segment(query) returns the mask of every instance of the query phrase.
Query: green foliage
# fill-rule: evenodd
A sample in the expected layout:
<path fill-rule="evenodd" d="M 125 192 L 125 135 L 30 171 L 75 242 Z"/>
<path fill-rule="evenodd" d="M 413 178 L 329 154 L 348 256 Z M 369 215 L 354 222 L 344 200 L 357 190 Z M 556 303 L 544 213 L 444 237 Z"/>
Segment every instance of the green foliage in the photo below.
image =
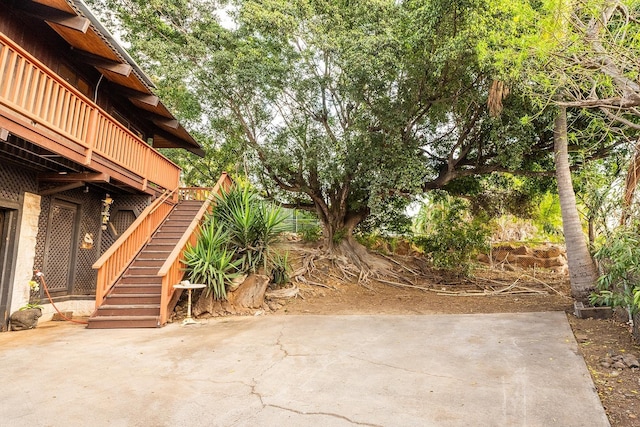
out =
<path fill-rule="evenodd" d="M 162 97 L 191 130 L 195 129 L 208 154 L 203 160 L 175 154 L 189 183 L 208 183 L 223 168 L 246 171 L 271 196 L 303 207 L 314 205 L 324 226 L 334 231 L 348 218 L 373 216 L 371 229 L 404 233 L 409 222 L 402 215 L 405 203 L 425 189 L 440 188 L 453 179 L 498 170 L 532 169 L 549 163 L 549 117 L 541 114 L 517 92 L 505 99 L 502 117 L 492 119 L 486 109 L 487 92 L 496 74 L 491 56 L 519 34 L 531 36 L 533 9 L 526 1 L 483 0 L 474 2 L 434 0 L 420 1 L 369 0 L 354 2 L 315 0 L 239 0 L 233 3 L 233 29 L 221 26 L 214 12 L 220 3 L 213 0 L 151 0 L 92 0 L 107 5 L 104 10 L 120 19 L 119 33 L 130 43 L 133 56 L 151 73 Z M 505 60 L 516 57 L 508 52 L 500 57 Z M 537 120 L 520 120 L 524 114 Z"/>
<path fill-rule="evenodd" d="M 318 242 L 322 237 L 322 227 L 315 225 L 317 226 L 312 226 L 303 228 L 301 233 L 303 241 L 313 243 Z"/>
<path fill-rule="evenodd" d="M 562 216 L 559 197 L 556 193 L 546 192 L 541 197 L 537 209 L 534 211 L 533 218 L 534 225 L 538 228 L 538 231 L 543 233 L 547 240 L 557 242 L 562 240 Z"/>
<path fill-rule="evenodd" d="M 487 250 L 490 231 L 485 219 L 471 217 L 469 210 L 469 203 L 463 199 L 452 197 L 442 193 L 433 195 L 430 200 L 423 205 L 416 221 L 416 231 L 421 234 L 414 237 L 414 243 L 430 256 L 434 265 L 439 268 L 469 268 L 472 261 L 480 251 Z"/>
<path fill-rule="evenodd" d="M 40 303 L 40 301 L 36 301 L 38 302 L 30 302 L 19 308 L 19 311 L 22 311 L 30 309 L 42 309 L 43 307 Z"/>
<path fill-rule="evenodd" d="M 575 175 L 574 186 L 576 190 L 576 196 L 581 212 L 592 232 L 592 236 L 595 240 L 600 236 L 610 235 L 611 222 L 610 220 L 613 215 L 621 215 L 621 201 L 623 197 L 624 179 L 621 163 L 626 163 L 625 154 L 618 150 L 608 158 L 585 163 Z"/>
<path fill-rule="evenodd" d="M 277 286 L 283 285 L 289 282 L 290 278 L 289 274 L 291 269 L 289 259 L 289 254 L 290 253 L 286 252 L 282 254 L 278 252 L 273 252 L 270 257 L 271 273 L 271 283 Z"/>
<path fill-rule="evenodd" d="M 614 307 L 618 306 L 626 308 L 632 315 L 640 310 L 640 236 L 637 223 L 632 227 L 620 227 L 595 254 L 595 258 L 599 261 L 601 269 L 604 273 L 598 280 L 596 291 L 590 297 L 590 302 L 595 305 L 608 305 Z"/>
<path fill-rule="evenodd" d="M 214 298 L 221 300 L 226 299 L 226 285 L 232 280 L 239 275 L 238 270 L 241 260 L 234 260 L 235 251 L 228 248 L 228 242 L 229 236 L 223 225 L 208 221 L 203 227 L 195 246 L 188 245 L 184 253 L 186 269 L 192 282 L 207 284 L 207 292 L 213 292 Z"/>
<path fill-rule="evenodd" d="M 332 240 L 334 245 L 338 245 L 343 241 L 347 234 L 347 230 L 343 228 L 338 230 L 333 234 Z"/>
<path fill-rule="evenodd" d="M 268 203 L 259 198 L 257 192 L 247 184 L 236 184 L 218 197 L 216 206 L 213 212 L 214 221 L 224 227 L 230 243 L 241 258 L 242 270 L 254 272 L 261 266 L 267 267 L 267 259 L 269 247 L 276 241 L 278 235 L 283 229 L 284 216 L 281 208 Z"/>

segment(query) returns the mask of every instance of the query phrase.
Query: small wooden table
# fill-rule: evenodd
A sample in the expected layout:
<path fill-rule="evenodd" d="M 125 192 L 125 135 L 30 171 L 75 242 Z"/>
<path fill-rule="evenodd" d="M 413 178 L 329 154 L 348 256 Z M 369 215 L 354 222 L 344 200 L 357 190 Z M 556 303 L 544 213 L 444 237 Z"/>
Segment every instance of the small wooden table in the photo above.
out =
<path fill-rule="evenodd" d="M 204 284 L 193 284 L 188 281 L 183 281 L 178 284 L 174 285 L 174 288 L 179 289 L 188 289 L 188 299 L 187 316 L 182 322 L 183 325 L 196 324 L 201 323 L 192 318 L 191 314 L 192 312 L 192 300 L 191 293 L 193 289 L 201 289 L 207 286 Z"/>

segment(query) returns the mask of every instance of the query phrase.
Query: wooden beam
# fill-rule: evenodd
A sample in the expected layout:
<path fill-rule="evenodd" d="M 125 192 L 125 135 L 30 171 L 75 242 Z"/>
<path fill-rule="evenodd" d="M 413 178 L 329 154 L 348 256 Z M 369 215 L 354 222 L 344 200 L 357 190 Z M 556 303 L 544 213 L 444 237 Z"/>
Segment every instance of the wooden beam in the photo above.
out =
<path fill-rule="evenodd" d="M 27 14 L 42 20 L 60 25 L 77 31 L 85 34 L 90 26 L 90 20 L 80 16 L 62 11 L 58 9 L 28 1 L 20 1 L 15 3 Z"/>
<path fill-rule="evenodd" d="M 158 96 L 137 91 L 111 82 L 109 87 L 120 93 L 129 99 L 141 102 L 149 105 L 155 107 L 157 107 L 160 101 Z"/>
<path fill-rule="evenodd" d="M 159 128 L 154 129 L 153 146 L 155 148 L 180 148 L 185 149 L 201 157 L 205 156 L 204 150 L 196 144 L 192 144 L 187 141 L 169 133 Z M 162 140 L 166 141 L 166 143 L 161 143 Z"/>
<path fill-rule="evenodd" d="M 81 183 L 89 182 L 93 182 L 110 183 L 110 176 L 105 173 L 95 173 L 81 172 L 83 173 L 61 174 L 42 174 L 37 176 L 38 182 L 83 182 Z"/>
<path fill-rule="evenodd" d="M 84 186 L 86 184 L 83 182 L 73 182 L 68 184 L 56 187 L 39 192 L 39 195 L 43 196 L 47 196 L 74 189 Z"/>
<path fill-rule="evenodd" d="M 177 119 L 173 119 L 165 117 L 151 113 L 147 112 L 143 115 L 145 117 L 157 125 L 162 126 L 168 127 L 174 129 L 178 129 L 179 123 Z"/>
<path fill-rule="evenodd" d="M 133 67 L 129 64 L 115 61 L 78 49 L 73 49 L 74 55 L 77 60 L 85 63 L 100 69 L 102 69 L 127 77 L 131 74 Z"/>

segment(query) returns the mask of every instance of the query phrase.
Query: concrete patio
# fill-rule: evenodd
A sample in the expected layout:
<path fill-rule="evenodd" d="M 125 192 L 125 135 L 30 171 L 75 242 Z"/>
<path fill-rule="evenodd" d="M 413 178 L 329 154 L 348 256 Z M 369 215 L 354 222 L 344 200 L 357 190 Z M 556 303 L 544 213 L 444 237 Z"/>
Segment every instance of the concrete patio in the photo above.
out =
<path fill-rule="evenodd" d="M 79 325 L 48 322 L 33 330 L 0 334 L 1 426 L 350 426 L 608 426 L 609 424 L 564 313 L 547 313 L 411 316 L 270 316 L 211 319 L 200 325 L 172 324 L 160 329 L 88 330 Z"/>

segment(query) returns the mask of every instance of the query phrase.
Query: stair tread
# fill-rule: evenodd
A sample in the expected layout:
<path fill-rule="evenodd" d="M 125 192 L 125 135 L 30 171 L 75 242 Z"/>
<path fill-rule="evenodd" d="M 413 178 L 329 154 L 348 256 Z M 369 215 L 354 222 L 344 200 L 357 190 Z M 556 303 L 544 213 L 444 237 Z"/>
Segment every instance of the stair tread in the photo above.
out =
<path fill-rule="evenodd" d="M 162 285 L 159 283 L 151 283 L 147 284 L 143 283 L 117 283 L 116 288 L 121 286 L 124 287 L 128 288 L 139 287 L 146 287 L 148 286 L 159 287 Z M 142 277 L 140 276 L 134 276 L 137 277 Z M 152 276 L 155 277 L 159 277 L 157 276 Z"/>
<path fill-rule="evenodd" d="M 137 298 L 154 297 L 158 297 L 161 295 L 158 293 L 119 293 L 115 292 L 118 288 L 114 288 L 114 291 L 105 298 L 109 298 L 113 297 L 122 298 Z"/>
<path fill-rule="evenodd" d="M 151 278 L 156 278 L 160 277 L 154 274 L 138 275 L 129 275 L 125 273 L 122 277 L 125 278 L 129 277 L 142 278 L 146 278 L 144 277 Z"/>
<path fill-rule="evenodd" d="M 150 320 L 155 320 L 160 317 L 156 315 L 146 315 L 142 316 L 130 315 L 125 315 L 123 316 L 94 316 L 88 319 L 91 321 L 116 321 L 123 320 L 121 321 L 139 320 L 143 321 Z"/>
<path fill-rule="evenodd" d="M 129 309 L 152 308 L 160 308 L 160 304 L 133 304 L 129 305 L 117 304 L 104 304 L 99 307 L 99 309 L 116 309 L 125 308 Z"/>

